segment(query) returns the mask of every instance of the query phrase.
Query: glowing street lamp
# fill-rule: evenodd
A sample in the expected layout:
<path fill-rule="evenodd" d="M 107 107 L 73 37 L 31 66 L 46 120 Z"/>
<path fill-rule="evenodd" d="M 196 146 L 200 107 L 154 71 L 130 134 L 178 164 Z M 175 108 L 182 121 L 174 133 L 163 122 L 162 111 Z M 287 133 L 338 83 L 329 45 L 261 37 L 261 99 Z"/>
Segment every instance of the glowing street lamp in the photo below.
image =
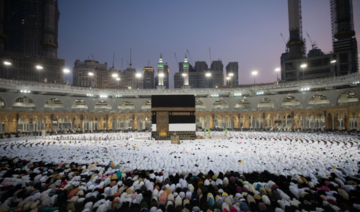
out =
<path fill-rule="evenodd" d="M 336 74 L 335 75 L 336 71 L 335 73 L 335 67 L 334 69 L 335 63 L 338 61 L 335 60 L 333 60 L 330 62 L 333 67 L 334 73 L 334 78 Z"/>
<path fill-rule="evenodd" d="M 206 73 L 205 75 L 208 79 L 208 89 L 210 86 L 210 81 L 211 73 L 207 72 L 209 73 Z"/>
<path fill-rule="evenodd" d="M 139 85 L 139 78 L 143 77 L 142 76 L 142 74 L 140 73 L 136 73 L 136 75 L 135 75 L 137 79 L 137 88 L 139 88 L 138 83 Z"/>
<path fill-rule="evenodd" d="M 255 83 L 255 76 L 259 73 L 256 71 L 252 71 L 252 75 L 254 76 L 254 85 Z"/>
<path fill-rule="evenodd" d="M 232 77 L 226 77 L 226 78 L 228 82 L 228 86 L 229 86 L 229 82 L 231 78 Z"/>
<path fill-rule="evenodd" d="M 4 61 L 4 65 L 6 66 L 7 72 L 7 77 L 9 80 L 9 76 L 8 67 L 12 65 L 12 63 L 7 61 Z"/>
<path fill-rule="evenodd" d="M 63 71 L 66 76 L 66 82 L 67 80 L 67 74 L 70 73 L 70 70 L 66 68 L 63 70 Z"/>
<path fill-rule="evenodd" d="M 91 79 L 90 84 L 90 90 L 92 85 L 94 73 L 90 72 L 88 74 L 90 77 L 90 81 Z"/>
<path fill-rule="evenodd" d="M 40 81 L 40 70 L 43 70 L 43 67 L 41 65 L 37 65 L 36 68 L 38 71 L 39 69 L 39 83 Z"/>
<path fill-rule="evenodd" d="M 278 73 L 282 70 L 280 68 L 276 68 L 275 71 L 277 74 L 277 81 L 278 79 Z"/>
<path fill-rule="evenodd" d="M 303 70 L 303 81 L 304 79 L 304 71 L 307 66 L 307 64 L 301 64 L 301 66 L 300 66 Z"/>

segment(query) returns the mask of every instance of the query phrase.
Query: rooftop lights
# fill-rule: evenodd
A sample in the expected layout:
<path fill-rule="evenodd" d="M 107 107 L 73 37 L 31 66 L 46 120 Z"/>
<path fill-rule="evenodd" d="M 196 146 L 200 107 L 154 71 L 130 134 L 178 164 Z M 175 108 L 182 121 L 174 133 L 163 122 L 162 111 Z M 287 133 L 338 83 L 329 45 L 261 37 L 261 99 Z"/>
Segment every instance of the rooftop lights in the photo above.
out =
<path fill-rule="evenodd" d="M 31 91 L 26 90 L 22 90 L 19 92 L 24 93 L 31 93 Z"/>
<path fill-rule="evenodd" d="M 87 96 L 91 97 L 95 95 L 91 94 L 86 94 L 86 96 Z"/>
<path fill-rule="evenodd" d="M 216 94 L 212 94 L 211 97 L 218 97 L 220 95 Z"/>
<path fill-rule="evenodd" d="M 359 84 L 360 82 L 360 81 L 355 81 L 357 82 L 352 82 L 352 84 Z"/>
<path fill-rule="evenodd" d="M 301 88 L 300 91 L 309 91 L 311 89 L 308 87 L 306 88 Z"/>
<path fill-rule="evenodd" d="M 123 96 L 121 95 L 115 95 L 115 97 L 119 98 Z"/>
<path fill-rule="evenodd" d="M 242 94 L 241 93 L 238 93 L 234 94 L 234 96 L 242 96 Z"/>
<path fill-rule="evenodd" d="M 265 93 L 263 92 L 257 92 L 257 95 L 263 95 Z"/>
<path fill-rule="evenodd" d="M 100 95 L 100 98 L 107 98 L 109 96 L 102 94 L 104 95 Z"/>

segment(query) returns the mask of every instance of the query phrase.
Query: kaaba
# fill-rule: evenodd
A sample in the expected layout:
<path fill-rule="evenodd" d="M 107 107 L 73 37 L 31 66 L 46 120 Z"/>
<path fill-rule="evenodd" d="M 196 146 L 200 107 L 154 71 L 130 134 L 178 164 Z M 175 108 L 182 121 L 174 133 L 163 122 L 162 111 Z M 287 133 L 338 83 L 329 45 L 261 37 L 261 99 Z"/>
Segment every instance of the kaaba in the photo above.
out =
<path fill-rule="evenodd" d="M 171 136 L 176 133 L 179 137 L 180 140 L 188 140 L 196 138 L 195 105 L 195 95 L 153 95 L 151 98 L 152 127 L 152 137 L 158 140 L 171 140 Z"/>

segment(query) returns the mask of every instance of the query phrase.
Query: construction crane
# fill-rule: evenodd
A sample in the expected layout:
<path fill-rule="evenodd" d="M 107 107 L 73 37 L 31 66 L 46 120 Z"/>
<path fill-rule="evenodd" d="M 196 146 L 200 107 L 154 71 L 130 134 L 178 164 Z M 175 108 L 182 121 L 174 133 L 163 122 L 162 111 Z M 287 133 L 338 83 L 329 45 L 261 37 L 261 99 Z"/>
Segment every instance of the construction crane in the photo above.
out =
<path fill-rule="evenodd" d="M 191 63 L 193 63 L 192 58 L 191 60 L 191 56 L 188 50 L 187 51 L 187 52 L 189 56 Z"/>
<path fill-rule="evenodd" d="M 95 60 L 92 54 L 91 55 L 91 56 L 93 59 L 94 60 Z"/>
<path fill-rule="evenodd" d="M 179 68 L 179 65 L 176 54 L 174 51 L 174 57 L 175 55 L 176 62 L 178 65 Z"/>
<path fill-rule="evenodd" d="M 317 45 L 315 41 L 313 43 L 308 33 L 306 32 L 307 35 L 311 43 L 312 49 L 317 49 Z"/>
<path fill-rule="evenodd" d="M 150 64 L 150 58 L 148 61 L 148 67 Z"/>
<path fill-rule="evenodd" d="M 288 52 L 288 49 L 286 45 L 286 42 L 281 32 L 280 34 L 284 42 L 285 46 L 285 51 Z"/>

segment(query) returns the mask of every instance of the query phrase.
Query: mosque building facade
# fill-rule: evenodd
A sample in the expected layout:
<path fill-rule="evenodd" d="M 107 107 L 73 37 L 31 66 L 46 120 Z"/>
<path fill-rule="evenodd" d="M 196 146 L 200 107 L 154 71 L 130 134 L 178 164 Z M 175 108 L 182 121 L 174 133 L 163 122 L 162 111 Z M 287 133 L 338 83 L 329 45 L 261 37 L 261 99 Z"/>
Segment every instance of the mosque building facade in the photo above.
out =
<path fill-rule="evenodd" d="M 117 131 L 137 130 L 142 131 L 151 129 L 151 95 L 195 95 L 196 101 L 196 123 L 197 129 L 240 130 L 280 130 L 285 131 L 296 130 L 359 130 L 360 116 L 360 107 L 359 103 L 360 93 L 360 76 L 357 72 L 346 76 L 331 77 L 312 80 L 272 83 L 264 85 L 260 84 L 250 85 L 246 87 L 235 87 L 188 89 L 107 89 L 72 86 L 64 84 L 45 83 L 0 79 L 0 105 L 1 109 L 0 118 L 0 134 L 6 134 L 20 132 L 31 134 L 37 134 L 43 130 L 49 133 L 59 133 L 65 129 L 70 129 L 74 132 Z"/>

